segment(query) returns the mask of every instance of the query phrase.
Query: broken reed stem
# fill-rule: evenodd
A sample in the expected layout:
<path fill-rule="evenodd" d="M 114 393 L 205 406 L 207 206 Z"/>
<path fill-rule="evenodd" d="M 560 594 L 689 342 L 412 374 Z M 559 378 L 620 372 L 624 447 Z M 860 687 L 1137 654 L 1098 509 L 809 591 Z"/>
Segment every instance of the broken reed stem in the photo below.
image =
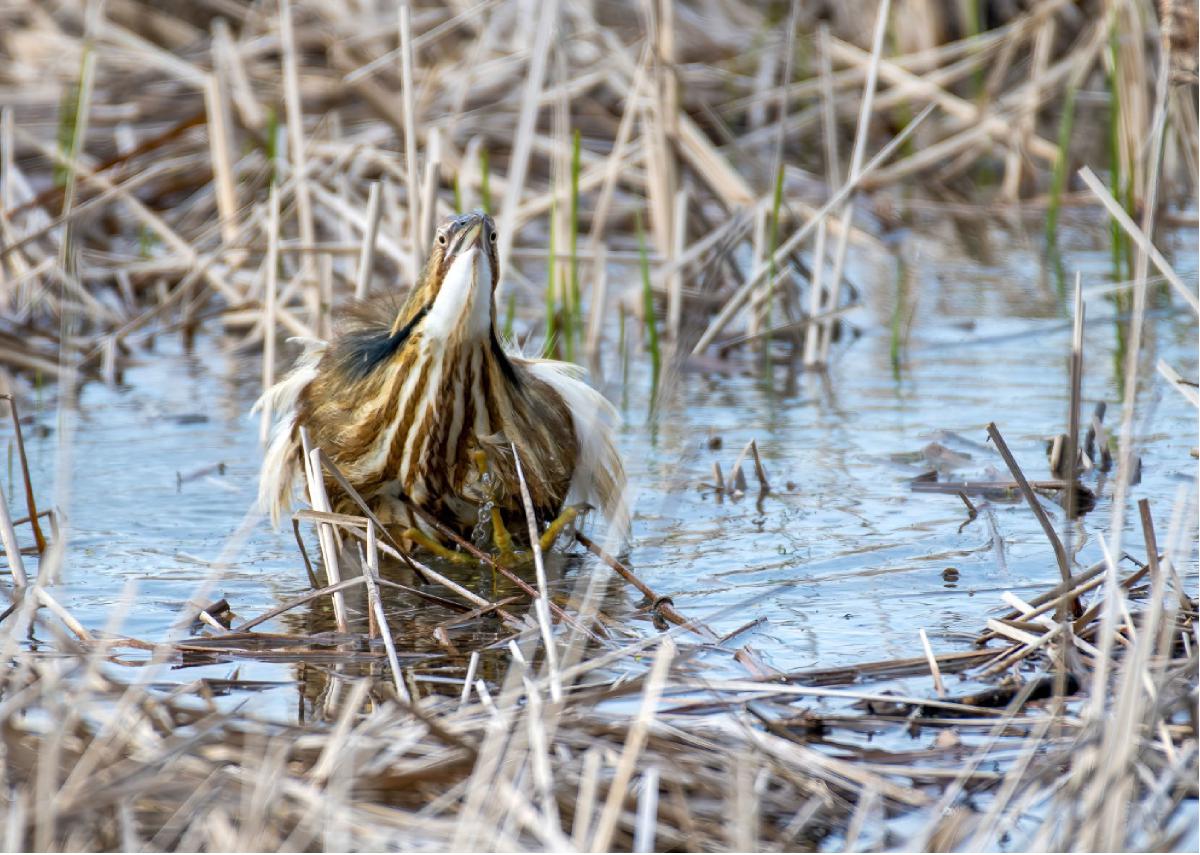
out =
<path fill-rule="evenodd" d="M 39 555 L 45 552 L 47 544 L 38 521 L 40 515 L 37 510 L 30 470 L 23 440 L 23 435 L 15 396 L 8 394 L 2 394 L 0 398 L 8 401 L 13 422 L 14 435 L 18 457 L 21 469 L 29 521 L 34 535 L 36 548 Z"/>
<path fill-rule="evenodd" d="M 935 690 L 939 698 L 945 698 L 945 689 L 938 664 L 927 636 L 925 629 L 923 627 L 919 629 L 919 635 L 925 655 L 929 663 L 930 672 L 933 679 Z"/>
<path fill-rule="evenodd" d="M 421 191 L 420 213 L 421 217 L 418 234 L 422 247 L 429 246 L 434 237 L 437 202 L 441 169 L 441 136 L 436 126 L 428 131 L 425 153 L 425 168 Z M 422 263 L 422 258 L 418 255 L 417 264 Z"/>
<path fill-rule="evenodd" d="M 393 638 L 382 602 L 378 585 L 379 572 L 378 546 L 374 521 L 367 520 L 366 565 L 364 571 L 364 578 L 368 592 L 369 606 L 373 611 L 377 623 L 382 633 L 382 637 L 393 679 L 393 684 L 397 695 L 404 703 L 412 703 L 412 698 L 404 683 Z"/>
<path fill-rule="evenodd" d="M 1069 558 L 1049 519 L 1000 433 L 993 422 L 988 424 L 987 429 L 989 435 L 1019 486 L 1023 495 L 1041 526 L 1051 544 L 1064 584 L 1070 584 L 1071 577 Z M 1077 599 L 1072 599 L 1069 606 L 1075 617 L 1082 613 Z M 1065 617 L 1065 611 L 1061 608 L 1057 616 L 1060 621 Z M 1068 482 L 1067 489 L 1071 489 L 1072 485 Z"/>
<path fill-rule="evenodd" d="M 1164 359 L 1160 358 L 1156 364 L 1156 370 L 1164 380 L 1194 406 L 1200 408 L 1200 395 L 1194 382 L 1185 379 Z"/>
<path fill-rule="evenodd" d="M 1082 295 L 1082 275 L 1077 270 L 1073 309 L 1073 331 L 1070 364 L 1070 393 L 1067 432 L 1061 476 L 1066 483 L 1064 529 L 1063 542 L 1069 546 L 1072 533 L 1072 522 L 1076 515 L 1077 495 L 1076 484 L 1081 405 L 1081 392 L 1083 368 L 1083 340 L 1085 317 L 1085 306 Z"/>
<path fill-rule="evenodd" d="M 1147 567 L 1152 576 L 1162 572 L 1164 565 L 1169 574 L 1181 609 L 1187 612 L 1193 610 L 1194 605 L 1188 597 L 1169 555 L 1164 555 L 1165 562 L 1160 566 L 1158 545 L 1148 499 L 1143 498 L 1138 500 L 1138 508 L 1147 558 Z"/>
<path fill-rule="evenodd" d="M 39 580 L 35 580 L 29 589 L 40 604 L 61 620 L 66 627 L 82 642 L 89 643 L 94 640 L 92 634 L 64 607 L 43 586 Z"/>
<path fill-rule="evenodd" d="M 714 632 L 703 624 L 687 619 L 676 610 L 669 597 L 660 597 L 648 586 L 619 561 L 581 532 L 575 531 L 576 540 L 622 578 L 642 593 L 648 603 L 671 624 L 683 627 L 711 641 L 719 638 Z"/>

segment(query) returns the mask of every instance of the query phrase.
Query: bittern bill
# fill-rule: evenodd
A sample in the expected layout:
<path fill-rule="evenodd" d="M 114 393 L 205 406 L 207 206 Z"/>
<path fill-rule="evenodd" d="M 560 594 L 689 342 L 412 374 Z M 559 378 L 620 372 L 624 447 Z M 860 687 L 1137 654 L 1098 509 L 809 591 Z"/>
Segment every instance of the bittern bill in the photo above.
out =
<path fill-rule="evenodd" d="M 516 457 L 531 497 L 542 547 L 547 545 L 582 504 L 600 508 L 611 523 L 623 524 L 624 470 L 613 440 L 616 409 L 598 392 L 585 383 L 579 367 L 559 361 L 523 358 L 504 345 L 497 331 L 495 296 L 499 269 L 494 221 L 478 211 L 446 219 L 438 228 L 421 275 L 402 303 L 388 294 L 356 304 L 342 320 L 333 342 L 310 341 L 291 373 L 265 393 L 278 417 L 262 467 L 259 500 L 275 522 L 290 509 L 292 494 L 305 469 L 299 429 L 306 427 L 311 444 L 322 449 L 385 525 L 414 542 L 446 554 L 435 529 L 413 507 L 420 508 L 462 536 L 504 550 L 510 546 L 509 532 L 528 532 Z M 342 487 L 326 473 L 325 486 L 334 512 L 360 513 Z"/>

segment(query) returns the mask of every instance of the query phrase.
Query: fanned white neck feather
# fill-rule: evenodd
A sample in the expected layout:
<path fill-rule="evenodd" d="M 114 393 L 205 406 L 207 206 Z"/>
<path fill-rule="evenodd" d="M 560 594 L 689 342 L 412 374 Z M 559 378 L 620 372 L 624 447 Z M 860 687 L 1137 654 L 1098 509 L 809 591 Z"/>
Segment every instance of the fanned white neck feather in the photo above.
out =
<path fill-rule="evenodd" d="M 459 324 L 466 326 L 464 332 L 469 339 L 480 339 L 489 335 L 491 330 L 492 274 L 487 253 L 477 246 L 460 253 L 451 264 L 436 298 L 424 321 L 424 332 L 428 339 L 447 340 Z"/>

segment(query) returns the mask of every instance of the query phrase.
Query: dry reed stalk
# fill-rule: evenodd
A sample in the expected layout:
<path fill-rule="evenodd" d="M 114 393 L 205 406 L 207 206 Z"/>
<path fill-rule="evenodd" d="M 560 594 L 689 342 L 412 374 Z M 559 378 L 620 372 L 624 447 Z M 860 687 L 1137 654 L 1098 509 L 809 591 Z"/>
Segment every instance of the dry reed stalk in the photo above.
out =
<path fill-rule="evenodd" d="M 1193 311 L 1200 316 L 1200 299 L 1181 279 L 1168 261 L 1146 236 L 1145 232 L 1136 225 L 1090 168 L 1085 166 L 1078 173 L 1081 179 L 1125 232 L 1136 244 L 1140 252 L 1144 253 Z M 1135 284 L 1134 288 L 1135 296 L 1140 288 Z"/>
<path fill-rule="evenodd" d="M 411 703 L 412 698 L 404 684 L 397 656 L 393 635 L 389 626 L 378 587 L 379 553 L 374 522 L 368 519 L 367 526 L 366 560 L 363 577 L 367 588 L 369 599 L 369 606 L 372 610 L 375 620 L 382 631 L 382 637 L 393 679 L 393 684 L 397 696 L 405 703 Z"/>
<path fill-rule="evenodd" d="M 414 75 L 414 56 L 411 31 L 411 9 L 407 0 L 399 5 L 398 16 L 402 95 L 405 162 L 405 177 L 408 206 L 407 216 L 410 244 L 409 248 L 411 263 L 408 273 L 409 281 L 415 283 L 420 270 L 424 246 L 422 242 L 420 200 L 418 189 L 417 141 L 416 118 L 416 101 Z"/>
<path fill-rule="evenodd" d="M 1156 370 L 1168 383 L 1171 387 L 1175 389 L 1186 399 L 1195 406 L 1200 408 L 1200 395 L 1197 391 L 1196 384 L 1192 381 L 1186 380 L 1171 366 L 1161 357 L 1156 364 Z"/>
<path fill-rule="evenodd" d="M 322 450 L 310 445 L 306 429 L 301 425 L 300 430 L 305 467 L 305 479 L 310 505 L 318 512 L 330 513 L 331 509 L 325 489 L 320 455 Z M 333 586 L 342 581 L 341 578 L 337 544 L 335 540 L 333 525 L 321 522 L 318 526 L 318 533 L 324 567 L 328 585 Z M 347 632 L 348 623 L 344 597 L 340 589 L 332 593 L 332 598 L 335 620 L 339 632 Z"/>
<path fill-rule="evenodd" d="M 517 224 L 517 211 L 524 188 L 537 115 L 543 85 L 551 38 L 556 26 L 559 12 L 558 0 L 550 0 L 540 9 L 534 37 L 528 74 L 520 111 L 499 221 L 498 255 L 501 273 L 507 270 Z"/>
<path fill-rule="evenodd" d="M 434 238 L 436 223 L 438 218 L 437 199 L 442 168 L 442 152 L 441 135 L 435 126 L 429 130 L 426 142 L 426 158 L 425 171 L 421 191 L 421 211 L 420 236 L 423 246 L 429 246 Z"/>
<path fill-rule="evenodd" d="M 883 0 L 878 9 L 868 68 L 848 175 L 848 182 L 853 183 L 860 179 L 869 130 L 869 124 L 882 56 L 884 34 L 887 29 L 890 10 L 890 0 Z M 848 242 L 848 229 L 853 224 L 855 196 L 852 192 L 847 198 L 839 214 L 847 229 L 839 234 L 834 251 L 829 290 L 829 308 L 836 308 L 840 298 L 843 270 Z M 827 364 L 834 324 L 831 320 L 819 326 L 816 332 L 819 338 L 817 364 Z"/>
<path fill-rule="evenodd" d="M 675 610 L 670 598 L 659 596 L 627 568 L 588 537 L 578 530 L 574 533 L 576 540 L 641 593 L 666 620 L 677 626 L 684 627 L 708 639 L 717 639 L 716 634 L 706 626 L 686 619 Z"/>
<path fill-rule="evenodd" d="M 280 0 L 279 5 L 281 47 L 283 68 L 284 98 L 287 120 L 287 134 L 292 170 L 298 177 L 294 190 L 301 241 L 308 246 L 315 242 L 315 225 L 307 175 L 307 156 L 299 81 L 299 61 L 295 36 L 291 0 Z M 311 259 L 305 255 L 301 260 L 301 268 L 298 278 L 305 290 L 315 285 Z"/>
<path fill-rule="evenodd" d="M 323 588 L 317 588 L 305 594 L 287 601 L 282 604 L 255 617 L 247 620 L 237 626 L 234 631 L 239 633 L 246 632 L 263 623 L 306 603 L 323 596 L 328 596 L 339 590 L 343 591 L 365 583 L 364 577 L 353 577 Z"/>
<path fill-rule="evenodd" d="M 14 529 L 6 498 L 0 488 L 0 538 L 14 583 L 19 588 L 25 587 L 28 582 L 24 567 L 19 544 Z"/>
<path fill-rule="evenodd" d="M 827 185 L 831 187 L 841 184 L 840 162 L 836 136 L 837 132 L 832 81 L 830 41 L 828 27 L 822 24 L 818 32 L 818 48 L 820 72 L 822 107 L 822 123 Z M 824 273 L 827 253 L 825 248 L 827 233 L 826 223 L 823 219 L 819 224 L 813 252 L 813 271 L 810 286 L 810 299 L 809 312 L 810 318 L 815 318 L 822 314 L 828 302 L 824 279 Z M 808 328 L 805 333 L 804 366 L 817 365 L 820 334 L 814 334 L 813 328 Z"/>
<path fill-rule="evenodd" d="M 1120 456 L 1112 509 L 1111 549 L 1120 555 L 1127 492 L 1133 476 L 1133 419 L 1138 377 L 1138 367 L 1146 305 L 1146 277 L 1148 260 L 1153 260 L 1175 288 L 1190 304 L 1195 312 L 1200 313 L 1200 302 L 1174 273 L 1150 240 L 1148 233 L 1137 227 L 1088 168 L 1084 167 L 1079 174 L 1088 187 L 1101 201 L 1112 216 L 1137 245 L 1139 250 L 1136 266 L 1136 278 L 1140 283 L 1134 287 L 1134 299 L 1127 346 L 1120 440 Z M 1165 119 L 1165 82 L 1168 72 L 1164 64 L 1160 72 L 1158 108 L 1152 139 L 1161 141 Z M 1161 145 L 1155 145 L 1151 175 L 1157 179 Z M 1153 210 L 1147 210 L 1144 222 L 1152 234 Z M 1149 189 L 1151 208 L 1157 191 L 1157 183 Z"/>
<path fill-rule="evenodd" d="M 668 3 L 646 0 L 644 12 L 647 25 L 647 42 L 655 47 L 651 69 L 655 95 L 642 103 L 642 129 L 647 141 L 643 151 L 643 160 L 647 175 L 647 198 L 651 234 L 658 253 L 671 260 L 674 241 L 673 208 L 678 179 L 673 143 L 678 137 L 677 113 L 671 109 L 677 101 L 677 90 L 674 85 L 673 56 L 672 12 Z"/>
<path fill-rule="evenodd" d="M 588 850 L 595 853 L 609 851 L 628 786 L 632 778 L 637 761 L 645 743 L 648 731 L 654 720 L 658 702 L 677 648 L 668 636 L 663 638 L 647 679 L 640 708 L 624 744 L 607 796 L 595 826 Z"/>
<path fill-rule="evenodd" d="M 902 69 L 890 60 L 879 60 L 878 75 L 910 99 L 925 100 L 935 103 L 949 116 L 964 126 L 978 126 L 994 138 L 1007 142 L 1013 134 L 1013 126 L 1000 117 L 986 115 L 978 106 Z M 834 56 L 842 60 L 866 65 L 872 61 L 872 56 L 854 46 L 835 38 L 831 42 L 831 50 Z M 1026 147 L 1030 153 L 1050 164 L 1058 157 L 1058 145 L 1038 136 L 1031 136 Z M 1042 86 L 1043 74 L 1032 78 L 1033 82 L 1027 87 L 1026 108 L 1035 108 L 1040 101 L 1034 100 L 1030 106 L 1030 95 L 1035 96 Z"/>
<path fill-rule="evenodd" d="M 1022 493 L 1051 544 L 1064 585 L 1071 582 L 1070 561 L 1062 544 L 1054 530 L 1053 526 L 1000 433 L 994 422 L 986 426 L 989 435 L 1020 488 Z M 1071 602 L 1071 608 L 1077 618 L 1081 609 L 1077 602 Z M 1072 489 L 1072 482 L 1068 481 L 1067 490 Z"/>
<path fill-rule="evenodd" d="M 686 251 L 686 240 L 688 213 L 688 193 L 686 187 L 681 187 L 675 194 L 672 218 L 674 229 L 670 251 L 667 256 L 667 265 L 674 271 L 668 275 L 666 285 L 668 297 L 667 314 L 667 329 L 674 348 L 678 346 L 682 316 L 683 304 L 682 293 L 683 277 L 677 263 Z"/>
<path fill-rule="evenodd" d="M 370 222 L 365 212 L 357 210 L 331 192 L 315 184 L 310 188 L 319 204 L 326 207 L 334 214 L 353 226 L 365 237 L 370 228 Z M 404 270 L 410 270 L 414 262 L 414 257 L 406 251 L 388 234 L 388 230 L 384 229 L 381 234 L 377 231 L 375 242 L 376 248 L 382 250 L 397 264 Z M 387 197 L 391 184 L 385 183 L 381 192 L 382 196 Z"/>
<path fill-rule="evenodd" d="M 237 222 L 238 208 L 237 189 L 233 173 L 234 158 L 230 136 L 232 120 L 226 95 L 228 88 L 221 63 L 214 63 L 214 72 L 206 78 L 204 91 L 211 156 L 213 167 L 217 206 L 223 241 L 228 245 L 232 244 L 238 232 Z"/>
<path fill-rule="evenodd" d="M 641 99 L 641 91 L 648 73 L 650 54 L 648 50 L 643 52 L 635 66 L 631 81 L 624 93 L 625 103 L 614 139 L 611 153 L 605 162 L 603 183 L 592 214 L 592 225 L 589 236 L 589 249 L 594 253 L 600 244 L 607 227 L 613 198 L 615 194 L 618 178 L 626 164 L 624 160 L 635 123 L 637 107 Z"/>
<path fill-rule="evenodd" d="M 548 607 L 549 599 L 549 585 L 545 569 L 532 499 L 525 481 L 519 455 L 515 443 L 511 443 L 511 447 L 527 523 L 537 582 L 538 595 L 535 601 L 535 613 L 541 634 L 549 677 L 551 699 L 555 704 L 562 701 L 562 685 L 558 665 L 557 649 L 555 645 Z"/>
<path fill-rule="evenodd" d="M 278 189 L 272 185 L 269 201 L 268 229 L 268 249 L 264 263 L 263 281 L 264 286 L 262 326 L 264 347 L 262 362 L 262 387 L 264 394 L 260 425 L 259 441 L 261 446 L 266 447 L 274 419 L 270 396 L 264 395 L 275 383 L 276 300 L 280 229 L 280 209 Z"/>
<path fill-rule="evenodd" d="M 356 300 L 364 300 L 368 294 L 374 263 L 375 246 L 379 227 L 381 211 L 381 186 L 378 181 L 371 185 L 368 196 L 366 221 L 356 275 L 354 296 Z"/>

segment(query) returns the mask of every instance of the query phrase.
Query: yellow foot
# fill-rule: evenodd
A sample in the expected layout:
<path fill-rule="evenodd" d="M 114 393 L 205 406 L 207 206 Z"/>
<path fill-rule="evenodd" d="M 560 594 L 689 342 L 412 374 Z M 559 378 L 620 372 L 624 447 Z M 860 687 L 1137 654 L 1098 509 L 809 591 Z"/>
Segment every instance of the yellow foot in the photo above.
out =
<path fill-rule="evenodd" d="M 545 553 L 550 551 L 561 532 L 578 518 L 580 511 L 579 507 L 573 506 L 565 509 L 551 523 L 539 538 L 539 544 L 541 551 Z"/>
<path fill-rule="evenodd" d="M 404 537 L 443 559 L 454 563 L 475 565 L 476 561 L 473 557 L 465 553 L 453 551 L 418 529 L 410 528 L 404 532 Z"/>

